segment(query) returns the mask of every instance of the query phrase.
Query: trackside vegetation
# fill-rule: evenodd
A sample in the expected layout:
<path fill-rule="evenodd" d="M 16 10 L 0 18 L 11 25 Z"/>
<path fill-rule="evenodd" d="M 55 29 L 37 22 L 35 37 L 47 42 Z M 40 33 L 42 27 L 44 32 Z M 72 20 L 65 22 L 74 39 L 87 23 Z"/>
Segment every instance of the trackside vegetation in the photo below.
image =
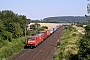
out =
<path fill-rule="evenodd" d="M 59 48 L 57 48 L 57 50 L 54 56 L 54 60 L 90 60 L 90 20 L 87 25 L 85 26 L 87 27 L 83 27 L 83 24 L 82 27 L 86 30 L 84 32 L 86 33 L 84 34 L 77 33 L 79 32 L 74 28 L 69 26 L 64 28 L 64 30 L 62 38 L 59 43 L 61 44 L 59 44 Z"/>
<path fill-rule="evenodd" d="M 77 32 L 79 31 L 75 30 L 77 29 L 71 26 L 68 26 L 64 28 L 63 34 L 62 38 L 61 38 L 59 43 L 58 46 L 59 46 L 56 51 L 54 56 L 54 60 L 77 60 L 78 58 L 78 54 L 79 44 L 79 40 L 80 36 L 83 36 L 79 33 Z"/>
<path fill-rule="evenodd" d="M 6 40 L 4 41 L 2 41 L 2 45 L 3 45 L 1 49 L 0 47 L 0 60 L 3 58 L 7 58 L 6 59 L 10 58 L 10 56 L 12 56 L 21 51 L 22 51 L 25 44 L 25 38 L 23 36 L 22 38 L 12 39 L 12 41 L 10 42 Z"/>
<path fill-rule="evenodd" d="M 0 11 L 0 60 L 3 58 L 7 58 L 14 54 L 16 52 L 17 52 L 21 51 L 23 44 L 24 46 L 24 41 L 22 37 L 24 36 L 24 32 L 25 28 L 24 28 L 26 24 L 26 16 L 24 15 L 19 15 L 14 13 L 13 11 L 9 10 L 4 10 Z"/>
<path fill-rule="evenodd" d="M 86 32 L 84 36 L 80 39 L 79 43 L 80 45 L 79 44 L 79 49 L 78 56 L 79 60 L 90 60 L 90 21 L 85 28 L 85 32 Z"/>

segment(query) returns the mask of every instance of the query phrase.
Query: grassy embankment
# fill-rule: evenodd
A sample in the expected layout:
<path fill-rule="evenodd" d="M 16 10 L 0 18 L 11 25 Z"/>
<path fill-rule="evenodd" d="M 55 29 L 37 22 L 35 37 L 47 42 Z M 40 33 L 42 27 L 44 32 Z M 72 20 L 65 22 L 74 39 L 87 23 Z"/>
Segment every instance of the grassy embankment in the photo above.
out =
<path fill-rule="evenodd" d="M 2 58 L 6 58 L 7 59 L 11 57 L 24 50 L 24 46 L 26 45 L 27 36 L 26 38 L 24 37 L 19 37 L 21 38 L 12 39 L 12 41 L 10 42 L 7 40 L 0 40 L 0 60 L 2 60 Z M 31 35 L 35 33 L 35 31 L 32 31 L 28 32 L 29 35 Z"/>
<path fill-rule="evenodd" d="M 63 33 L 63 35 L 59 43 L 60 43 L 59 46 L 60 47 L 56 49 L 58 50 L 56 51 L 54 56 L 54 60 L 69 60 L 67 59 L 72 60 L 77 60 L 77 56 L 79 43 L 79 38 L 80 38 L 82 34 L 78 32 L 79 31 L 75 28 L 71 26 L 67 26 L 69 27 L 65 27 Z"/>
<path fill-rule="evenodd" d="M 21 37 L 23 38 L 12 39 L 12 42 L 6 41 L 8 40 L 2 41 L 2 43 L 0 45 L 4 45 L 0 48 L 0 60 L 3 58 L 6 58 L 7 59 L 16 54 L 20 52 L 24 49 L 25 41 L 25 37 Z"/>

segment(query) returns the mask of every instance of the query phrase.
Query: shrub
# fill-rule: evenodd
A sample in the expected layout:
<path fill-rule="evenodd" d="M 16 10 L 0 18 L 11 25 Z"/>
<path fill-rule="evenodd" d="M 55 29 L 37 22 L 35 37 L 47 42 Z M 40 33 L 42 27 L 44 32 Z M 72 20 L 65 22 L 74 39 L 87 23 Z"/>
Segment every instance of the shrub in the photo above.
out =
<path fill-rule="evenodd" d="M 77 37 L 75 36 L 78 34 L 74 33 L 72 35 L 73 37 Z"/>
<path fill-rule="evenodd" d="M 36 31 L 34 30 L 28 30 L 26 34 L 28 35 L 32 35 L 36 33 Z"/>

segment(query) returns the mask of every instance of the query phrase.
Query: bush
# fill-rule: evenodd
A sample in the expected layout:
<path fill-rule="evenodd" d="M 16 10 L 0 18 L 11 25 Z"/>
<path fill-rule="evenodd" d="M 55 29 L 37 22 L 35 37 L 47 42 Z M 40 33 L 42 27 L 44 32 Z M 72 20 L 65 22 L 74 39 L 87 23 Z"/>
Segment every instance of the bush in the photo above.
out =
<path fill-rule="evenodd" d="M 34 30 L 28 30 L 26 34 L 28 35 L 32 35 L 36 33 L 36 31 Z"/>
<path fill-rule="evenodd" d="M 46 26 L 42 26 L 39 30 L 39 31 L 43 31 L 44 30 L 49 28 Z"/>
<path fill-rule="evenodd" d="M 88 24 L 85 28 L 86 33 L 85 34 L 80 40 L 79 42 L 80 46 L 79 44 L 79 49 L 78 54 L 79 60 L 90 60 L 90 24 Z"/>
<path fill-rule="evenodd" d="M 13 39 L 10 43 L 8 40 L 2 41 L 2 44 L 3 46 L 0 51 L 0 59 L 3 58 L 10 58 L 10 56 L 11 56 L 15 55 L 13 54 L 19 52 L 23 50 L 25 45 L 24 42 L 27 40 L 22 40 L 26 38 L 24 37 L 23 37 L 21 38 Z"/>
<path fill-rule="evenodd" d="M 2 48 L 3 44 L 2 40 L 0 40 L 0 48 Z"/>
<path fill-rule="evenodd" d="M 74 33 L 72 35 L 73 37 L 77 37 L 75 36 L 78 34 Z"/>
<path fill-rule="evenodd" d="M 10 43 L 12 39 L 12 33 L 7 31 L 3 31 L 1 35 L 3 39 L 4 40 L 8 40 Z"/>

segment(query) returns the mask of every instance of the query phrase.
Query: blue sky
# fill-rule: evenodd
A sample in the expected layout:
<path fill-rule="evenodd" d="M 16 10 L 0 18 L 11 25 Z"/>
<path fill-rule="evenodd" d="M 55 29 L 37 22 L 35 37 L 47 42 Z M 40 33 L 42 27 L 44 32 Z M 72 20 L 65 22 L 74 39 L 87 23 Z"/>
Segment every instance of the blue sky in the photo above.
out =
<path fill-rule="evenodd" d="M 28 17 L 26 18 L 33 19 L 42 19 L 47 17 L 60 16 L 85 16 L 83 15 L 87 14 L 87 9 L 86 8 L 87 4 L 87 0 L 0 0 L 0 11 L 3 10 L 11 10 L 16 13 L 25 15 Z"/>

